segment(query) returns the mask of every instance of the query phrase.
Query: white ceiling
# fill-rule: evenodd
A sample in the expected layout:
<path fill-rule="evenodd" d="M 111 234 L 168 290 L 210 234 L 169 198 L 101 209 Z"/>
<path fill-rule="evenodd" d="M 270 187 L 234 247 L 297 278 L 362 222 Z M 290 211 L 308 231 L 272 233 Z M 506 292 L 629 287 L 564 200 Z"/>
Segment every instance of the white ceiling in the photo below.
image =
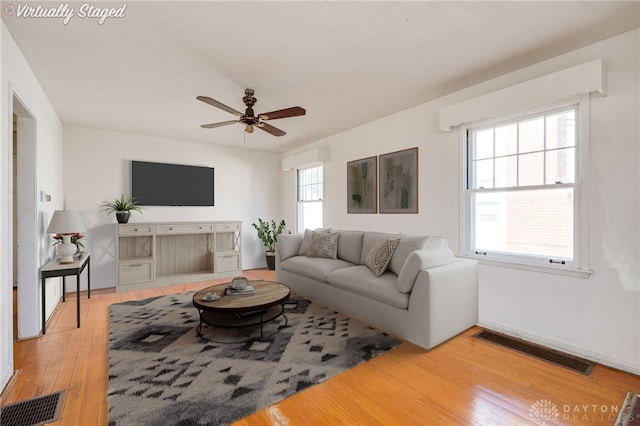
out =
<path fill-rule="evenodd" d="M 2 17 L 65 125 L 77 125 L 215 144 L 282 152 L 419 104 L 460 89 L 640 26 L 640 2 L 608 1 L 531 2 L 455 1 L 372 2 L 306 1 L 301 2 L 125 1 L 92 3 L 101 7 L 125 7 L 126 17 L 109 19 L 101 25 L 94 19 L 77 16 L 85 2 L 67 2 L 76 13 L 65 26 L 62 19 L 8 16 L 5 9 Z M 231 114 L 195 100 L 196 95 L 206 95 L 243 112 L 242 97 L 245 87 L 254 88 L 258 101 L 254 109 L 258 113 L 299 105 L 307 109 L 307 116 L 269 121 L 289 134 L 278 138 L 260 130 L 247 135 L 240 124 L 203 130 L 201 124 L 235 119 Z M 58 7 L 66 2 L 29 2 L 35 6 Z"/>

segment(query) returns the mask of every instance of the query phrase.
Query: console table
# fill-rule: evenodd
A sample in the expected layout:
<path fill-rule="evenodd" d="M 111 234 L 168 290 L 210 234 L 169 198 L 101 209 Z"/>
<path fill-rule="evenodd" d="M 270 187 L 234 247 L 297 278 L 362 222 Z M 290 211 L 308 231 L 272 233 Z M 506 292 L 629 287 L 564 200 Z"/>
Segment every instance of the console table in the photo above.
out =
<path fill-rule="evenodd" d="M 82 272 L 86 266 L 87 272 L 87 294 L 90 299 L 90 252 L 88 251 L 83 253 L 79 259 L 70 264 L 60 264 L 57 260 L 53 260 L 44 265 L 40 268 L 40 272 L 42 284 L 42 334 L 46 334 L 46 286 L 45 288 L 46 278 L 58 277 L 62 277 L 63 288 L 62 291 L 62 301 L 65 302 L 66 286 L 66 276 L 76 275 L 76 282 L 77 302 L 76 300 L 77 327 L 80 328 L 80 277 Z"/>
<path fill-rule="evenodd" d="M 201 281 L 221 277 L 234 276 L 241 273 L 241 221 L 216 221 L 212 222 L 165 222 L 116 224 L 117 292 L 188 282 Z"/>

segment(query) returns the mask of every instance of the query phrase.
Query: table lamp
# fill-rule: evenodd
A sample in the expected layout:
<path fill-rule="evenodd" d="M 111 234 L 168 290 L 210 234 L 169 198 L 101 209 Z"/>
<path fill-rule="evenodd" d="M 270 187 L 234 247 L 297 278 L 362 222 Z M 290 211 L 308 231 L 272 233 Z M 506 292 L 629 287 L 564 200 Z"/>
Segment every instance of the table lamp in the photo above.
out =
<path fill-rule="evenodd" d="M 55 210 L 47 229 L 47 233 L 54 234 L 60 234 L 62 237 L 62 243 L 58 245 L 57 252 L 60 257 L 60 264 L 69 264 L 74 262 L 73 256 L 77 249 L 76 245 L 71 242 L 71 238 L 74 233 L 86 232 L 85 226 L 79 211 L 67 210 Z"/>

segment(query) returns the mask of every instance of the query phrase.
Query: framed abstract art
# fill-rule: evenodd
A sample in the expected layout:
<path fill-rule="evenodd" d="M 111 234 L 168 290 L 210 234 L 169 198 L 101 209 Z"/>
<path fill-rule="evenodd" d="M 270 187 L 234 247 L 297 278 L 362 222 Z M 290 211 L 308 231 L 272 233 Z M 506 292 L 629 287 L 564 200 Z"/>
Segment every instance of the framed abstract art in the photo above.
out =
<path fill-rule="evenodd" d="M 377 213 L 377 156 L 367 158 L 351 161 L 347 163 L 347 213 Z"/>
<path fill-rule="evenodd" d="M 418 213 L 418 147 L 408 149 L 391 153 L 380 155 L 380 174 L 379 195 L 380 213 Z"/>

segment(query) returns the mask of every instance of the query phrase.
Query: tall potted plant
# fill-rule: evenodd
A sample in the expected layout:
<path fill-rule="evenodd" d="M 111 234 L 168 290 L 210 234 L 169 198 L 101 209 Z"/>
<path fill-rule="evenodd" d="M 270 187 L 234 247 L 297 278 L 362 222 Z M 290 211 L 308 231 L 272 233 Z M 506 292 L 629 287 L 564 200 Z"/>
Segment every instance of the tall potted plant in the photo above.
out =
<path fill-rule="evenodd" d="M 108 202 L 103 203 L 101 206 L 102 207 L 101 211 L 108 214 L 115 213 L 117 222 L 120 223 L 127 223 L 130 217 L 131 211 L 137 211 L 142 213 L 142 208 L 137 205 L 135 198 L 126 197 L 122 194 L 120 198 L 115 198 Z"/>
<path fill-rule="evenodd" d="M 285 226 L 285 221 L 281 220 L 279 224 L 276 224 L 275 220 L 271 220 L 271 222 L 258 218 L 258 224 L 252 222 L 252 226 L 256 229 L 258 237 L 263 243 L 266 249 L 266 260 L 268 268 L 271 270 L 275 270 L 275 245 L 277 242 L 277 238 L 283 231 Z"/>

